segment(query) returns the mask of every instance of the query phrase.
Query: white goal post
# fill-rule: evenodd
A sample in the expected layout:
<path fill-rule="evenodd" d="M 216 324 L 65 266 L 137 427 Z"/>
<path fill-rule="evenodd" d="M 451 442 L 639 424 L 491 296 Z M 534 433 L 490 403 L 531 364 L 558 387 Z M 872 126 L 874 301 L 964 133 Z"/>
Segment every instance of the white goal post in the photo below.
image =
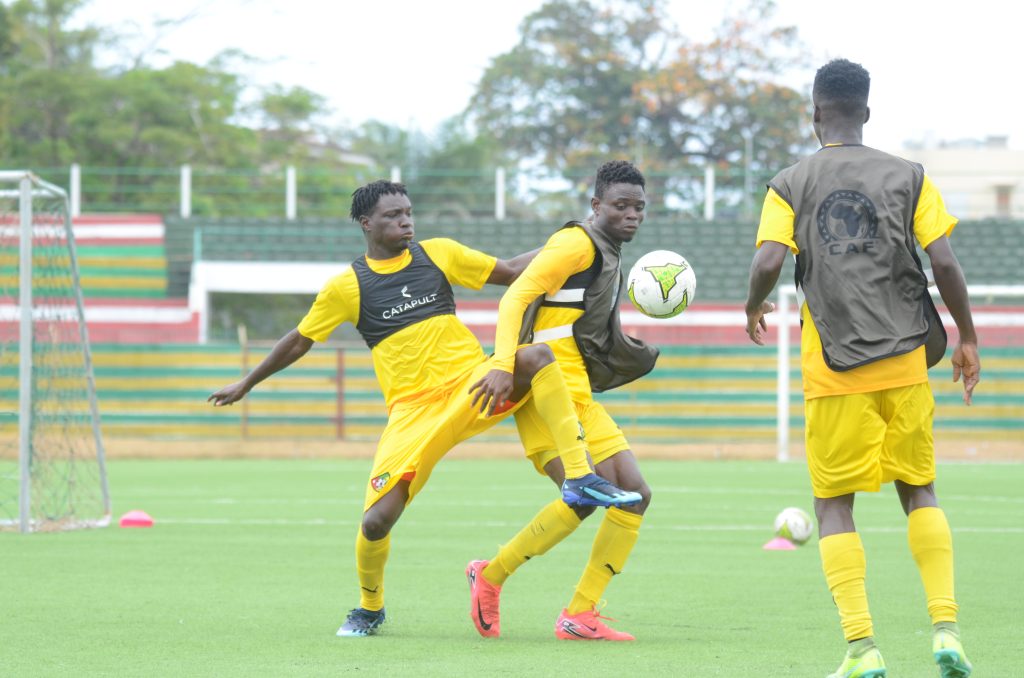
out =
<path fill-rule="evenodd" d="M 111 509 L 92 363 L 68 199 L 66 192 L 25 170 L 0 171 L 0 370 L 0 528 L 32 532 L 104 526 L 110 523 Z"/>
<path fill-rule="evenodd" d="M 780 462 L 789 460 L 790 436 L 790 327 L 799 326 L 799 309 L 802 302 L 802 295 L 793 284 L 779 286 L 774 321 L 778 328 L 777 351 L 777 391 L 776 408 L 777 458 Z M 967 285 L 967 291 L 970 298 L 1013 298 L 1024 299 L 1024 285 Z M 973 312 L 974 327 L 1024 327 L 1024 314 L 1016 313 Z M 941 311 L 940 316 L 946 328 L 956 327 L 947 311 Z M 932 285 L 928 291 L 941 303 L 938 290 Z"/>

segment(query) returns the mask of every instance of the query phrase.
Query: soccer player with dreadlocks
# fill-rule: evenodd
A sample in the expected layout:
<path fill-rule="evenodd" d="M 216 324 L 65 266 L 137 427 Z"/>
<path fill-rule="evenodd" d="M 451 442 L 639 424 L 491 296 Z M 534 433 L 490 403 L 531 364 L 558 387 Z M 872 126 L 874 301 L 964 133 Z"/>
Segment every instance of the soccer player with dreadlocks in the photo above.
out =
<path fill-rule="evenodd" d="M 491 368 L 494 360 L 486 358 L 477 339 L 456 316 L 452 284 L 479 290 L 486 283 L 509 285 L 534 255 L 533 251 L 510 260 L 499 260 L 449 239 L 415 241 L 411 203 L 404 184 L 378 180 L 354 191 L 350 217 L 361 225 L 367 242 L 366 254 L 325 284 L 305 318 L 276 344 L 269 355 L 243 379 L 212 394 L 209 398 L 217 406 L 229 405 L 243 398 L 255 385 L 305 355 L 315 341 L 324 341 L 341 322 L 352 322 L 370 348 L 376 374 L 390 415 L 378 446 L 365 494 L 364 512 L 356 541 L 356 559 L 361 595 L 360 606 L 350 611 L 337 636 L 372 636 L 385 620 L 383 575 L 390 548 L 390 533 L 406 506 L 423 487 L 437 462 L 456 444 L 487 429 L 529 401 L 536 401 L 536 412 L 555 444 L 567 470 L 560 500 L 574 504 L 584 501 L 606 506 L 641 502 L 639 493 L 623 491 L 592 472 L 561 371 L 548 347 L 534 346 L 512 353 L 512 387 L 501 405 L 470 391 Z"/>

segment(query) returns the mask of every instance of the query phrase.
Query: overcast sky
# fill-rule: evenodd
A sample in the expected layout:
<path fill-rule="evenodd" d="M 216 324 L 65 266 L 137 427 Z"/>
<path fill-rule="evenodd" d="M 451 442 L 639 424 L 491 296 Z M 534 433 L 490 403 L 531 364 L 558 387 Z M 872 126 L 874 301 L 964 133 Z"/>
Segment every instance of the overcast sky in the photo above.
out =
<path fill-rule="evenodd" d="M 135 49 L 154 40 L 167 56 L 151 60 L 161 66 L 169 57 L 202 63 L 226 48 L 238 48 L 260 59 L 247 74 L 258 82 L 302 86 L 326 96 L 337 124 L 355 124 L 371 118 L 430 132 L 440 121 L 463 110 L 489 61 L 517 43 L 520 20 L 543 4 L 542 0 L 393 0 L 389 2 L 298 0 L 91 0 L 78 18 L 138 37 Z M 817 65 L 839 55 L 864 64 L 872 74 L 871 120 L 865 131 L 866 144 L 897 151 L 905 141 L 944 140 L 1009 135 L 1011 148 L 1024 148 L 1024 92 L 1020 70 L 1024 60 L 1024 37 L 1020 27 L 1024 12 L 1017 3 L 989 0 L 966 2 L 908 0 L 780 0 L 777 24 L 795 26 Z M 670 0 L 671 16 L 684 33 L 693 39 L 707 39 L 728 8 L 746 4 L 719 0 Z M 813 72 L 789 74 L 787 83 L 808 93 Z M 153 25 L 156 18 L 178 18 L 193 15 L 174 29 L 159 31 Z"/>

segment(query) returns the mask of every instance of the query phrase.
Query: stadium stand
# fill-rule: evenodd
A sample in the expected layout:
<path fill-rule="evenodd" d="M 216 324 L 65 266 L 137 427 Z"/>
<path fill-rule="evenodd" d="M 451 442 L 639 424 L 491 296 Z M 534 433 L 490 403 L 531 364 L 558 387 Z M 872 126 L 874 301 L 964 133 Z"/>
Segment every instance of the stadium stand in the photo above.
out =
<path fill-rule="evenodd" d="M 185 296 L 195 247 L 199 243 L 202 259 L 228 261 L 350 261 L 364 252 L 365 243 L 357 226 L 348 220 L 298 220 L 294 221 L 258 219 L 240 220 L 184 219 L 167 217 L 168 293 L 177 296 Z M 673 249 L 688 257 L 699 278 L 698 299 L 714 302 L 738 302 L 745 296 L 745 274 L 752 251 L 752 226 L 744 223 L 720 222 L 669 222 L 647 220 L 634 242 L 624 250 L 624 263 L 629 267 L 641 254 L 654 249 Z M 429 222 L 417 220 L 417 238 L 452 237 L 472 247 L 505 257 L 539 247 L 561 223 L 485 220 L 448 223 Z M 469 294 L 469 298 L 496 299 L 500 291 L 492 288 Z M 791 275 L 791 264 L 787 264 L 785 275 Z"/>
<path fill-rule="evenodd" d="M 73 225 L 87 321 L 91 340 L 95 342 L 195 342 L 198 335 L 198 320 L 190 310 L 185 299 L 168 296 L 168 270 L 163 219 L 157 214 L 123 214 L 113 215 L 91 214 L 73 218 Z M 17 289 L 17 251 L 5 251 L 0 257 L 4 287 Z M 16 315 L 4 313 L 0 325 L 15 323 Z M 47 290 L 40 286 L 34 293 L 45 295 Z"/>
<path fill-rule="evenodd" d="M 198 228 L 203 259 L 234 261 L 350 261 L 364 252 L 364 242 L 357 226 L 347 220 L 224 220 L 167 218 L 168 291 L 171 296 L 185 296 Z M 624 249 L 624 264 L 629 267 L 641 254 L 656 249 L 676 250 L 688 258 L 698 277 L 697 299 L 702 303 L 742 303 L 746 294 L 746 274 L 753 251 L 754 224 L 742 222 L 673 222 L 651 219 L 645 221 L 634 242 Z M 971 284 L 1021 284 L 1024 280 L 1019 263 L 1024 257 L 1024 222 L 991 220 L 960 223 L 951 240 Z M 466 223 L 440 223 L 417 220 L 417 238 L 452 237 L 468 245 L 505 257 L 536 248 L 558 227 L 558 223 L 482 220 Z M 490 288 L 468 296 L 483 299 L 497 298 L 499 290 Z M 792 262 L 787 262 L 781 280 L 792 280 Z"/>
<path fill-rule="evenodd" d="M 236 344 L 198 344 L 199 324 L 186 302 L 192 261 L 347 262 L 363 253 L 365 243 L 357 226 L 343 219 L 265 220 L 90 215 L 75 220 L 104 431 L 113 436 L 174 438 L 213 437 L 374 439 L 385 419 L 368 352 L 363 348 L 316 347 L 306 358 L 262 385 L 239 407 L 214 411 L 206 402 L 207 395 L 257 363 L 269 347 L 265 345 L 243 359 L 243 349 Z M 639 441 L 747 441 L 769 443 L 775 438 L 775 351 L 749 346 L 738 326 L 692 329 L 653 324 L 626 328 L 663 346 L 663 355 L 653 373 L 641 381 L 601 397 L 632 439 Z M 737 222 L 667 222 L 650 218 L 626 252 L 626 266 L 646 251 L 671 248 L 687 254 L 699 277 L 696 310 L 735 314 L 745 296 L 746 274 L 752 252 L 753 225 Z M 968 414 L 959 403 L 959 385 L 950 383 L 947 369 L 932 371 L 938 406 L 937 425 L 953 437 L 1019 440 L 1024 431 L 1024 348 L 1019 327 L 997 331 L 981 330 L 986 344 L 984 386 Z M 954 246 L 971 284 L 1024 284 L 1019 266 L 1024 250 L 1024 221 L 962 222 L 953 236 Z M 559 224 L 491 220 L 448 224 L 419 219 L 418 238 L 446 236 L 505 257 L 537 247 Z M 459 308 L 484 342 L 491 341 L 494 303 L 501 289 L 482 290 Z M 803 420 L 794 340 L 790 422 L 797 429 Z M 497 439 L 514 439 L 514 428 L 507 423 L 490 435 Z M 13 408 L 17 393 L 0 393 L 0 408 Z M 792 265 L 788 263 L 782 280 L 792 279 Z"/>
<path fill-rule="evenodd" d="M 162 218 L 156 215 L 88 215 L 74 218 L 74 227 L 83 295 L 87 298 L 153 299 L 166 297 L 167 279 L 167 267 Z"/>
<path fill-rule="evenodd" d="M 205 402 L 210 392 L 235 379 L 261 359 L 269 348 L 265 345 L 246 356 L 238 345 L 100 344 L 93 349 L 104 434 L 123 437 L 186 438 L 268 438 L 376 440 L 386 417 L 367 349 L 316 347 L 305 358 L 260 386 L 236 407 L 216 411 Z M 654 372 L 637 382 L 600 397 L 631 440 L 652 442 L 773 442 L 775 434 L 775 352 L 746 346 L 666 346 Z M 960 386 L 951 382 L 946 371 L 932 370 L 937 404 L 936 424 L 946 438 L 1002 440 L 1020 439 L 1024 432 L 1024 346 L 987 349 L 984 382 L 969 413 L 960 402 Z M 795 351 L 791 403 L 791 425 L 802 427 L 802 407 Z M 515 440 L 515 426 L 504 424 L 488 434 L 490 440 Z M 0 407 L 13 406 L 17 393 L 0 393 Z"/>

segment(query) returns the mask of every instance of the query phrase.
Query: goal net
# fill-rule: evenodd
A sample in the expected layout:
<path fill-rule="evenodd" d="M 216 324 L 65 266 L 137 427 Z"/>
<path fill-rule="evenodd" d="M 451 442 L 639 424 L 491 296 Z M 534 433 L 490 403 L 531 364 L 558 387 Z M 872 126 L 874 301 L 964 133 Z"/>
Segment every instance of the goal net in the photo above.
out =
<path fill-rule="evenodd" d="M 24 171 L 0 171 L 0 530 L 45 531 L 109 525 L 110 506 L 96 398 L 72 228 L 65 191 Z"/>

